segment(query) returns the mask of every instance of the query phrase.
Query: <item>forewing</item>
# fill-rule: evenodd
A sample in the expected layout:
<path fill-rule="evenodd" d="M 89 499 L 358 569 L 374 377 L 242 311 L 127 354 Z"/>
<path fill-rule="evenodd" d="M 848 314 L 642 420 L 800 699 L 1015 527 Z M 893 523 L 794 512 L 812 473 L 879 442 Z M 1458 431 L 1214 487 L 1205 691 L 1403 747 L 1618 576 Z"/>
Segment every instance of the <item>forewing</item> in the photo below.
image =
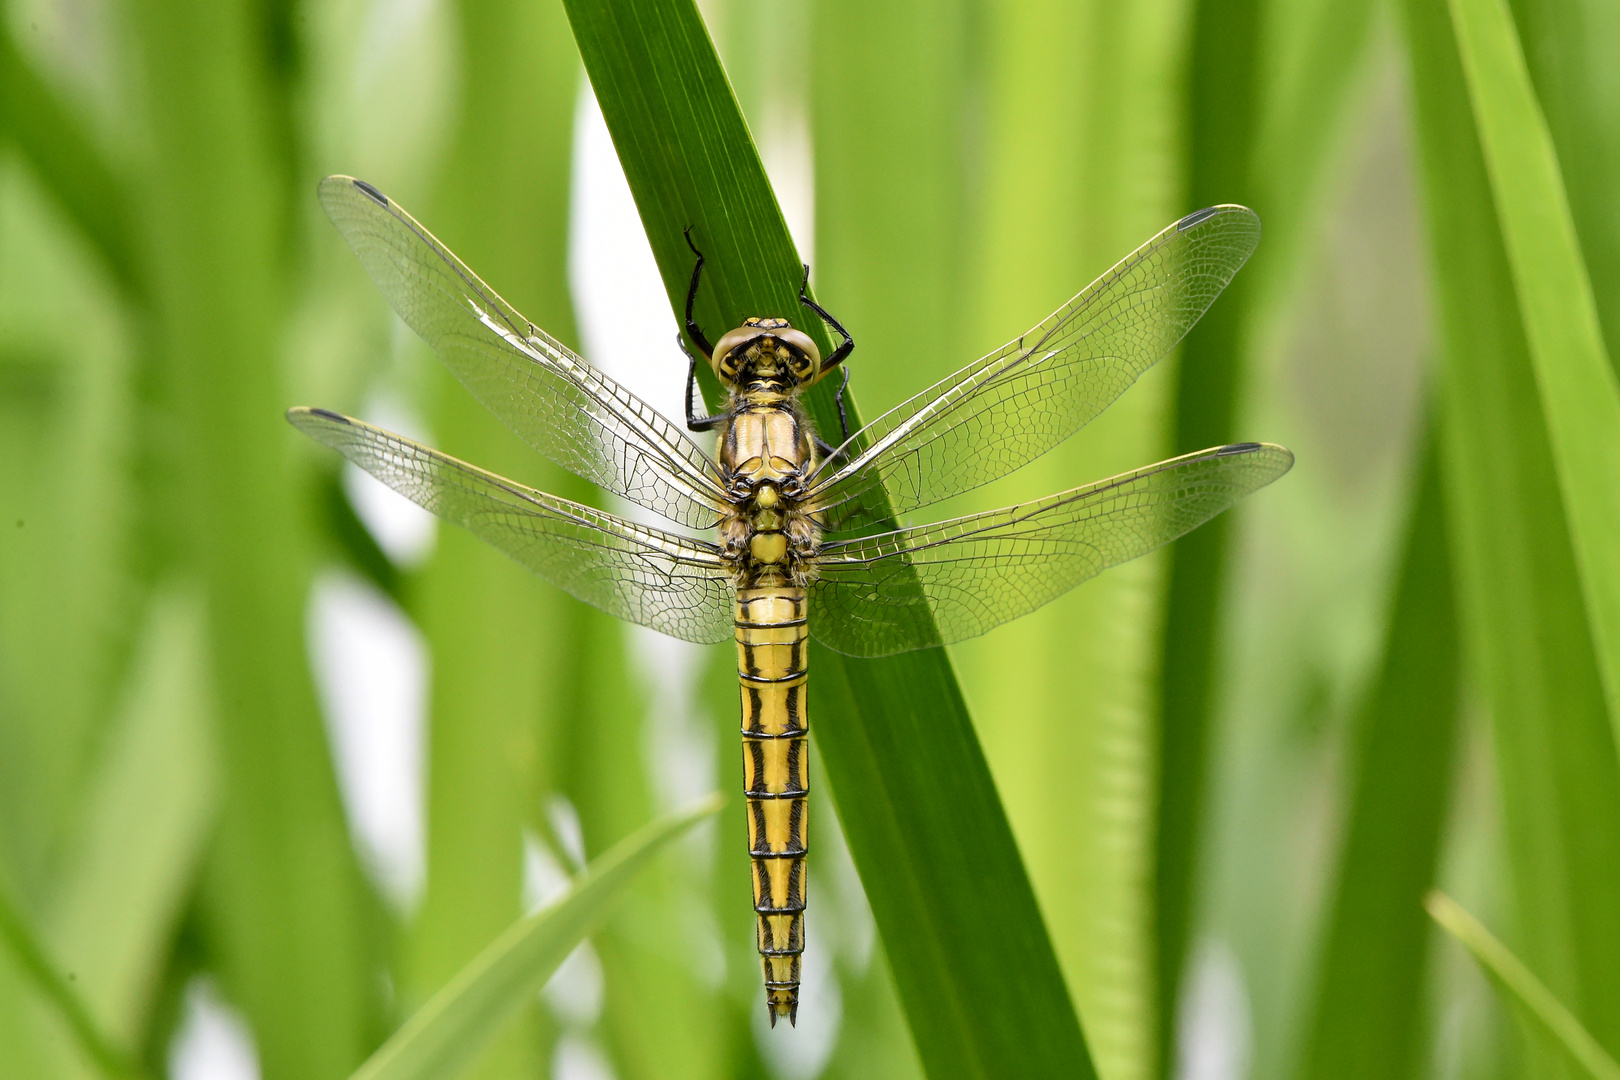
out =
<path fill-rule="evenodd" d="M 1248 443 L 1205 450 L 1029 503 L 931 525 L 825 544 L 818 562 L 820 576 L 811 589 L 810 632 L 825 645 L 851 656 L 878 656 L 969 639 L 1038 608 L 1105 569 L 1146 554 L 1189 531 L 1287 472 L 1294 456 L 1281 446 Z"/>
<path fill-rule="evenodd" d="M 1242 206 L 1216 206 L 1185 217 L 1161 232 L 1024 335 L 878 417 L 827 458 L 811 483 L 829 529 L 856 528 L 882 515 L 883 489 L 894 514 L 925 506 L 999 478 L 1043 454 L 1093 419 L 1180 341 L 1252 253 L 1261 233 L 1257 215 Z"/>
<path fill-rule="evenodd" d="M 694 442 L 650 406 L 533 325 L 495 293 L 409 214 L 369 186 L 345 176 L 330 176 L 319 185 L 321 204 L 394 309 L 435 351 L 473 395 L 533 447 L 574 473 L 669 519 L 694 528 L 713 527 L 724 505 L 724 492 L 713 463 Z"/>
<path fill-rule="evenodd" d="M 731 578 L 714 545 L 629 522 L 601 511 L 531 489 L 371 425 L 325 410 L 299 408 L 288 411 L 288 419 L 303 432 L 332 448 L 398 492 L 446 520 L 462 526 L 573 596 L 621 618 L 691 642 L 712 643 L 732 637 Z"/>

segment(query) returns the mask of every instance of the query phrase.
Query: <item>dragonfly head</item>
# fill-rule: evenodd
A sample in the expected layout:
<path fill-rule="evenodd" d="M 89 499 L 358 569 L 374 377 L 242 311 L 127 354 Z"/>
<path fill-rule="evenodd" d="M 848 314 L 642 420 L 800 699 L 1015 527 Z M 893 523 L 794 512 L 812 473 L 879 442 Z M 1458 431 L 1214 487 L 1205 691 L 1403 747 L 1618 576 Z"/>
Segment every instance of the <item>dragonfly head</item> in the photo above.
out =
<path fill-rule="evenodd" d="M 766 318 L 748 318 L 743 325 L 725 334 L 714 347 L 711 361 L 717 376 L 727 388 L 759 382 L 779 383 L 791 387 L 804 387 L 814 382 L 821 374 L 821 356 L 814 342 L 803 332 L 793 328 L 786 320 Z"/>

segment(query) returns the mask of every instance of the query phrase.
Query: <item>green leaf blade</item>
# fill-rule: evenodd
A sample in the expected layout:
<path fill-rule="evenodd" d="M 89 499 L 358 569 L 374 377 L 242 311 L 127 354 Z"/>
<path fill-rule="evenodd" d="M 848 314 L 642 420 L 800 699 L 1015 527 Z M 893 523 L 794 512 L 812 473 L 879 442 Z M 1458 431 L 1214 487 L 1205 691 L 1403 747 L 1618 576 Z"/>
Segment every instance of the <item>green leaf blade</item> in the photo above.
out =
<path fill-rule="evenodd" d="M 1567 518 L 1504 239 L 1495 226 L 1496 210 L 1451 19 L 1443 0 L 1408 0 L 1403 6 L 1443 358 L 1442 457 L 1464 643 L 1489 717 L 1506 852 L 1525 957 L 1606 1045 L 1620 1032 L 1620 939 L 1612 913 L 1620 901 L 1620 769 Z"/>
<path fill-rule="evenodd" d="M 870 661 L 855 661 L 812 645 L 816 735 L 921 1059 L 933 1078 L 1024 1075 L 1095 1076 L 1062 974 L 948 659 L 941 649 Z M 681 314 L 693 262 L 681 234 L 688 225 L 708 259 L 696 314 L 712 339 L 748 316 L 799 312 L 800 262 L 728 82 L 691 0 L 570 2 L 566 4 L 586 66 L 637 204 L 673 309 Z M 830 387 L 822 385 L 807 403 L 820 429 L 837 431 Z M 829 345 L 824 327 L 812 319 L 804 327 L 825 351 Z"/>
<path fill-rule="evenodd" d="M 1458 740 L 1461 684 L 1460 653 L 1436 439 L 1431 434 L 1412 501 L 1406 544 L 1378 678 L 1352 736 L 1355 748 L 1345 840 L 1316 972 L 1316 1001 L 1307 1023 L 1301 1078 L 1416 1076 L 1421 1062 L 1428 927 L 1419 903 L 1433 883 L 1443 839 Z"/>
<path fill-rule="evenodd" d="M 101 155 L 74 111 L 55 93 L 20 50 L 9 29 L 0 29 L 0 134 L 15 141 L 83 235 L 92 244 L 119 285 L 131 298 L 142 299 L 144 286 L 126 182 Z"/>
<path fill-rule="evenodd" d="M 1503 236 L 1548 427 L 1611 718 L 1620 742 L 1620 557 L 1614 543 L 1620 535 L 1620 385 L 1606 353 L 1596 307 L 1551 138 L 1532 86 L 1510 12 L 1500 0 L 1450 0 L 1450 9 Z"/>
<path fill-rule="evenodd" d="M 136 1046 L 152 1011 L 152 995 L 214 820 L 219 791 L 218 754 L 207 685 L 203 613 L 196 597 L 170 587 L 154 591 L 113 728 L 85 800 L 87 813 L 50 917 L 49 939 L 98 1021 L 121 1045 Z"/>
<path fill-rule="evenodd" d="M 935 651 L 910 653 L 874 661 L 851 661 L 813 643 L 812 662 L 821 708 L 820 742 L 849 842 L 878 922 L 924 1068 L 930 1077 L 1000 1077 L 1007 1062 L 1040 1062 L 1054 1076 L 1096 1076 L 1077 1025 L 1057 960 L 960 692 L 939 678 Z"/>
<path fill-rule="evenodd" d="M 644 827 L 596 860 L 561 900 L 515 923 L 445 985 L 381 1048 L 354 1074 L 352 1080 L 423 1080 L 453 1076 L 527 999 L 532 997 L 654 855 L 696 823 L 719 810 L 722 801 L 717 794 L 686 811 L 667 816 Z"/>
<path fill-rule="evenodd" d="M 1426 898 L 1425 905 L 1431 917 L 1468 949 L 1503 995 L 1529 1020 L 1531 1025 L 1561 1048 L 1593 1080 L 1620 1080 L 1620 1067 L 1569 1010 L 1523 962 L 1466 910 L 1442 892 L 1434 891 Z"/>
<path fill-rule="evenodd" d="M 402 1001 L 418 1006 L 439 990 L 523 913 L 523 829 L 537 809 L 571 724 L 588 723 L 561 693 L 580 661 L 580 624 L 596 614 L 460 529 L 444 529 L 414 585 L 415 611 L 431 651 L 426 808 L 426 889 L 399 962 Z M 431 221 L 464 257 L 550 333 L 572 344 L 575 334 L 567 287 L 566 262 L 570 141 L 580 74 L 565 17 L 557 6 L 505 2 L 457 4 L 464 85 L 453 150 L 431 201 Z M 554 492 L 578 497 L 589 485 L 542 458 L 494 416 L 436 360 L 431 360 L 431 390 L 423 393 L 436 439 L 468 460 Z M 512 1023 L 466 1068 L 467 1079 L 544 1073 L 554 1035 L 537 1002 L 522 1022 Z M 491 214 L 492 205 L 513 208 L 513 213 Z M 326 231 L 327 242 L 342 247 L 335 232 Z"/>
<path fill-rule="evenodd" d="M 1220 618 L 1225 605 L 1230 521 L 1220 517 L 1170 547 L 1164 618 L 1160 647 L 1160 738 L 1155 815 L 1154 887 L 1158 1014 L 1160 1018 L 1158 1076 L 1169 1076 L 1174 1068 L 1176 1017 L 1199 900 L 1198 864 L 1206 817 L 1216 695 Z M 1189 208 L 1228 202 L 1254 205 L 1250 162 L 1259 129 L 1257 54 L 1263 5 L 1255 0 L 1201 0 L 1192 9 L 1187 102 Z M 1172 451 L 1177 453 L 1232 441 L 1243 357 L 1241 334 L 1253 284 L 1240 276 L 1182 343 L 1173 402 Z"/>
<path fill-rule="evenodd" d="M 155 368 L 150 376 L 164 430 L 153 436 L 174 479 L 150 510 L 177 571 L 200 579 L 207 614 L 209 678 L 217 706 L 223 776 L 219 822 L 197 902 L 206 920 L 210 967 L 251 1025 L 264 1077 L 336 1080 L 365 1058 L 378 1010 L 371 897 L 350 840 L 307 657 L 304 618 L 317 555 L 283 432 L 272 421 L 287 405 L 278 346 L 289 288 L 290 201 L 270 119 L 275 113 L 269 58 L 259 47 L 274 22 L 235 4 L 136 2 L 126 12 L 148 123 L 135 216 L 142 235 Z"/>

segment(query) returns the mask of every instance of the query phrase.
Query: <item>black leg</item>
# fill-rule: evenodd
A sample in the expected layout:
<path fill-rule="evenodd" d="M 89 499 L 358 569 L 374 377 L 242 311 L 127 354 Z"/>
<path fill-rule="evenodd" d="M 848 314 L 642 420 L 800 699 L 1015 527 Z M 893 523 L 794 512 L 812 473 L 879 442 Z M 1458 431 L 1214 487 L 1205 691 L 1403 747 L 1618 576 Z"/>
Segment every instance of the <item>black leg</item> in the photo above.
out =
<path fill-rule="evenodd" d="M 836 448 L 830 445 L 817 434 L 813 434 L 813 440 L 814 444 L 821 458 L 824 460 L 831 457 L 835 453 Z"/>
<path fill-rule="evenodd" d="M 844 327 L 821 306 L 807 296 L 807 286 L 810 269 L 808 264 L 804 264 L 804 274 L 799 297 L 800 303 L 810 309 L 834 328 L 844 340 L 822 364 L 822 372 L 827 371 L 841 363 L 852 353 L 855 346 L 852 337 Z"/>
<path fill-rule="evenodd" d="M 835 403 L 840 423 L 843 442 L 848 442 L 850 434 L 845 404 L 845 392 L 847 388 L 851 373 L 849 368 L 845 367 L 843 371 L 843 378 L 839 388 L 835 395 Z"/>
<path fill-rule="evenodd" d="M 718 414 L 706 417 L 698 417 L 696 407 L 696 373 L 697 357 L 688 350 L 682 336 L 677 333 L 677 344 L 687 356 L 689 363 L 685 400 L 686 408 L 686 420 L 688 429 L 694 431 L 706 431 L 711 430 L 726 418 L 726 414 Z"/>
<path fill-rule="evenodd" d="M 697 249 L 690 236 L 691 225 L 683 231 L 687 244 L 696 257 L 685 305 L 685 328 L 692 341 L 706 357 L 712 356 L 712 346 L 703 334 L 694 318 L 693 311 L 701 274 L 705 261 L 703 254 Z"/>

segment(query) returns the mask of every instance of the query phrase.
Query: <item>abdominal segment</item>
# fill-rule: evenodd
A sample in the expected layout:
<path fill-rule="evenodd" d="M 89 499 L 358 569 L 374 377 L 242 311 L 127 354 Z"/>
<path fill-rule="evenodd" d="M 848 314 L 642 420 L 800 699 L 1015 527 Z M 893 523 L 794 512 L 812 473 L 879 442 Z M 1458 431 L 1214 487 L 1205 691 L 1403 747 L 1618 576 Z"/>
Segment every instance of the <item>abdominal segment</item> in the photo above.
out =
<path fill-rule="evenodd" d="M 735 619 L 742 715 L 743 759 L 758 948 L 762 958 L 767 1001 L 772 1024 L 782 1015 L 795 1020 L 804 940 L 803 916 L 806 900 L 805 870 L 808 780 L 807 649 L 806 595 L 804 588 L 783 586 L 738 589 Z"/>

